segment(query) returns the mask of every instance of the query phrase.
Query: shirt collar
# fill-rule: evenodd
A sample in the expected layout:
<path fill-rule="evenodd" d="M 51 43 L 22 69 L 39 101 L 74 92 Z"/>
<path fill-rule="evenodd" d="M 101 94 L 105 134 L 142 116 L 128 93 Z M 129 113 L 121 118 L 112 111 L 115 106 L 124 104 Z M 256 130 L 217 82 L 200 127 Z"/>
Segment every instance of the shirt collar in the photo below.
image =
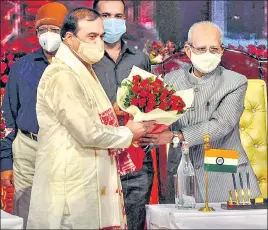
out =
<path fill-rule="evenodd" d="M 209 73 L 204 75 L 200 78 L 198 78 L 198 77 L 194 75 L 193 70 L 193 65 L 190 66 L 190 67 L 186 69 L 187 72 L 186 73 L 188 76 L 191 83 L 197 84 L 201 84 L 205 83 L 210 80 L 214 78 L 216 76 L 221 74 L 221 70 L 219 65 L 216 69 Z"/>
<path fill-rule="evenodd" d="M 130 53 L 131 54 L 136 54 L 136 50 L 132 48 L 129 47 L 124 40 L 122 40 L 121 45 L 121 54 L 125 53 L 126 52 Z"/>
<path fill-rule="evenodd" d="M 34 52 L 34 61 L 38 61 L 43 60 L 47 62 L 48 62 L 48 61 L 44 53 L 42 48 L 39 49 Z"/>
<path fill-rule="evenodd" d="M 124 40 L 121 40 L 121 48 L 120 55 L 126 53 L 132 54 L 135 55 L 136 53 L 136 49 L 132 48 L 129 47 Z M 105 50 L 105 54 L 108 55 L 110 55 L 106 52 Z"/>

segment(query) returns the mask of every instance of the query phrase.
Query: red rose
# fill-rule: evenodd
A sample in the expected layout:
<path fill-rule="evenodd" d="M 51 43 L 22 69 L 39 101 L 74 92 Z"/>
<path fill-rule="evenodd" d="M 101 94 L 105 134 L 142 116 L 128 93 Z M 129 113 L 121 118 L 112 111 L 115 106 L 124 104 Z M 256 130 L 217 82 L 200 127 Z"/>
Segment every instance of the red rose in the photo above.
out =
<path fill-rule="evenodd" d="M 139 107 L 142 108 L 146 105 L 146 99 L 144 98 L 140 98 L 142 99 L 138 99 Z"/>
<path fill-rule="evenodd" d="M 137 85 L 139 82 L 141 78 L 139 75 L 135 75 L 134 77 L 133 75 L 133 82 L 132 80 L 133 85 Z"/>
<path fill-rule="evenodd" d="M 10 61 L 14 59 L 14 55 L 10 53 L 7 55 L 7 59 Z"/>
<path fill-rule="evenodd" d="M 172 111 L 177 110 L 178 110 L 178 108 L 177 104 L 173 103 L 171 106 L 170 110 Z"/>
<path fill-rule="evenodd" d="M 132 98 L 131 103 L 131 105 L 138 106 L 139 102 L 137 98 Z"/>
<path fill-rule="evenodd" d="M 149 101 L 155 101 L 156 100 L 156 96 L 153 94 L 149 93 L 148 95 Z"/>
<path fill-rule="evenodd" d="M 148 78 L 145 79 L 140 82 L 140 85 L 144 88 L 150 84 L 150 79 Z"/>
<path fill-rule="evenodd" d="M 14 61 L 12 60 L 8 62 L 8 65 L 11 69 L 12 64 L 13 66 Z"/>
<path fill-rule="evenodd" d="M 138 75 L 134 75 L 136 76 L 133 76 L 133 80 L 138 81 L 142 78 Z"/>
<path fill-rule="evenodd" d="M 152 91 L 152 88 L 150 84 L 148 84 L 145 88 L 144 86 L 144 91 L 145 89 L 148 93 Z"/>
<path fill-rule="evenodd" d="M 157 86 L 158 87 L 154 87 L 153 92 L 155 94 L 159 94 L 161 91 L 161 87 Z"/>
<path fill-rule="evenodd" d="M 138 81 L 134 81 L 133 79 L 132 84 L 132 85 L 137 86 L 138 86 L 139 82 Z"/>
<path fill-rule="evenodd" d="M 170 100 L 171 101 L 176 103 L 178 100 L 178 96 L 174 95 L 171 95 Z"/>
<path fill-rule="evenodd" d="M 263 57 L 261 58 L 267 58 L 268 56 L 268 49 L 266 49 L 263 53 Z"/>
<path fill-rule="evenodd" d="M 154 82 L 155 84 L 159 86 L 163 86 L 163 81 L 158 78 L 156 78 Z"/>
<path fill-rule="evenodd" d="M 147 106 L 145 109 L 145 113 L 149 113 L 150 111 L 154 110 L 154 107 L 150 106 Z"/>
<path fill-rule="evenodd" d="M 186 106 L 184 102 L 180 96 L 178 96 L 178 106 L 183 107 L 185 107 Z"/>
<path fill-rule="evenodd" d="M 5 125 L 4 121 L 1 121 L 0 124 L 0 128 L 1 130 L 5 130 Z"/>
<path fill-rule="evenodd" d="M 174 103 L 170 98 L 167 102 L 168 105 L 171 106 L 173 105 L 171 104 L 175 104 Z"/>
<path fill-rule="evenodd" d="M 168 104 L 165 102 L 161 102 L 159 106 L 159 109 L 161 109 L 165 111 L 168 107 Z"/>
<path fill-rule="evenodd" d="M 147 97 L 148 93 L 148 92 L 144 90 L 142 91 L 141 91 L 139 95 L 142 97 Z"/>
<path fill-rule="evenodd" d="M 0 66 L 1 70 L 1 74 L 4 73 L 7 67 L 7 64 L 5 62 L 1 62 L 1 68 Z"/>
<path fill-rule="evenodd" d="M 8 76 L 6 75 L 4 75 L 1 77 L 1 81 L 6 84 L 8 80 Z"/>
<path fill-rule="evenodd" d="M 261 49 L 257 49 L 255 54 L 256 58 L 260 58 L 258 57 L 263 58 L 265 58 L 265 54 L 267 59 L 267 50 Z"/>
<path fill-rule="evenodd" d="M 234 46 L 230 44 L 228 46 L 229 49 L 235 49 L 235 46 Z"/>
<path fill-rule="evenodd" d="M 135 94 L 139 94 L 141 90 L 141 88 L 139 87 L 140 86 L 134 85 L 132 89 L 132 90 Z"/>
<path fill-rule="evenodd" d="M 160 99 L 161 101 L 165 101 L 166 100 L 168 95 L 169 95 L 170 92 L 169 92 L 165 87 L 161 93 Z"/>
<path fill-rule="evenodd" d="M 256 53 L 257 49 L 254 45 L 248 45 L 247 48 L 248 48 L 248 52 L 249 54 L 253 54 L 254 55 Z"/>
<path fill-rule="evenodd" d="M 163 87 L 158 81 L 154 81 L 152 84 L 152 87 L 155 88 Z"/>
<path fill-rule="evenodd" d="M 165 101 L 167 99 L 167 95 L 162 93 L 160 97 L 161 102 L 162 101 Z"/>
<path fill-rule="evenodd" d="M 167 96 L 168 96 L 170 92 L 165 88 L 164 88 L 162 92 L 162 94 L 166 95 Z"/>
<path fill-rule="evenodd" d="M 155 101 L 148 101 L 146 108 L 147 108 L 147 111 L 151 111 L 157 108 L 157 105 Z"/>
<path fill-rule="evenodd" d="M 180 113 L 184 112 L 183 111 L 183 108 L 181 107 L 177 107 L 177 111 Z"/>
<path fill-rule="evenodd" d="M 0 134 L 0 139 L 2 139 L 6 136 L 6 132 L 5 131 L 1 131 Z"/>

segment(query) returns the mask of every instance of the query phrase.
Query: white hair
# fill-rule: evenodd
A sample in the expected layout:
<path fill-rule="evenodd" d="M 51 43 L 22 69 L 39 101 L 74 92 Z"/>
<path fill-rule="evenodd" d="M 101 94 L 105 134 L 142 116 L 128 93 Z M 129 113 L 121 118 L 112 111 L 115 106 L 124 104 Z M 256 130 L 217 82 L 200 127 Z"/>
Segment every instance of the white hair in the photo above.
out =
<path fill-rule="evenodd" d="M 220 40 L 222 44 L 222 41 L 223 33 L 220 27 L 216 24 L 210 21 L 199 21 L 201 22 L 194 23 L 190 28 L 188 32 L 188 43 L 192 44 L 190 43 L 192 43 L 192 38 L 193 32 L 196 26 L 197 27 L 199 25 L 208 25 L 212 26 L 218 30 L 220 34 Z"/>

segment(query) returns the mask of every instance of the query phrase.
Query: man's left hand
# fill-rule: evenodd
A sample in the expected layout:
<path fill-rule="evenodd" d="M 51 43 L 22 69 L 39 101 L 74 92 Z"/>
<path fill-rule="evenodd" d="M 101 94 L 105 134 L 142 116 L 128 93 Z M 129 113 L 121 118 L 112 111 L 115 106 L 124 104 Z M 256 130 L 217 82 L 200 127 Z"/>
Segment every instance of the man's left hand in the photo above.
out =
<path fill-rule="evenodd" d="M 147 134 L 140 138 L 139 144 L 140 146 L 144 146 L 151 145 L 149 146 L 160 145 L 164 145 L 172 142 L 173 136 L 174 135 L 172 131 L 168 130 L 166 130 L 158 134 Z"/>

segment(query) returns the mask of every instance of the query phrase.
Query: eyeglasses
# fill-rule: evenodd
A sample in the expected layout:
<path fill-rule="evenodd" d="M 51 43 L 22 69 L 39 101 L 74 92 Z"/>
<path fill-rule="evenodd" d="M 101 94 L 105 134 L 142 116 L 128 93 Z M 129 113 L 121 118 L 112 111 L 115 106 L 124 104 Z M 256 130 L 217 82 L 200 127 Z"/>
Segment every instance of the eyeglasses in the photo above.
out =
<path fill-rule="evenodd" d="M 190 44 L 188 44 L 192 49 L 195 54 L 203 54 L 207 52 L 208 48 L 204 46 L 205 47 L 195 47 Z M 224 50 L 224 46 L 222 45 L 220 46 L 210 46 L 209 48 L 209 52 L 213 54 L 219 54 Z"/>
<path fill-rule="evenodd" d="M 49 31 L 53 32 L 54 33 L 60 34 L 60 29 L 58 28 L 38 28 L 37 30 L 38 34 L 43 34 Z"/>

